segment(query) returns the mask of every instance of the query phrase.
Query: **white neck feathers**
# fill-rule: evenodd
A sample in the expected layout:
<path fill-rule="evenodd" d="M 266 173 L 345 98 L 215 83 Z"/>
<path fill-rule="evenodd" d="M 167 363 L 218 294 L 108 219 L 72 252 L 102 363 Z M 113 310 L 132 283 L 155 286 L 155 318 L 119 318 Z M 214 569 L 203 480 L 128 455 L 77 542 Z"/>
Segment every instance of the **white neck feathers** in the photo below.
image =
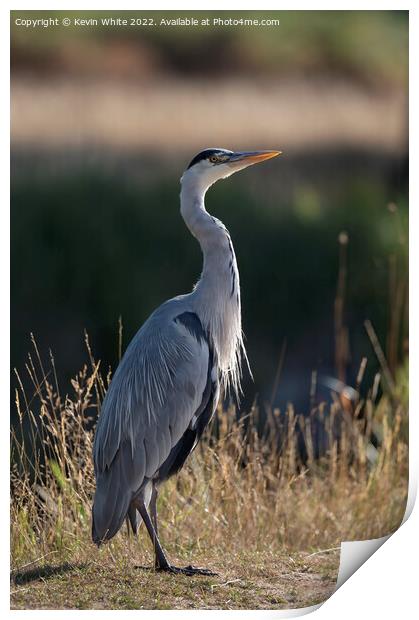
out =
<path fill-rule="evenodd" d="M 222 383 L 226 389 L 231 387 L 238 396 L 240 391 L 241 365 L 242 355 L 247 359 L 242 336 L 241 317 L 240 284 L 236 258 L 230 236 L 222 222 L 211 216 L 205 209 L 204 199 L 207 187 L 203 186 L 196 177 L 184 175 L 180 197 L 181 201 L 181 213 L 186 225 L 199 242 L 203 253 L 203 268 L 201 276 L 192 293 L 193 305 L 204 327 L 208 332 L 214 347 L 216 357 L 221 374 Z"/>

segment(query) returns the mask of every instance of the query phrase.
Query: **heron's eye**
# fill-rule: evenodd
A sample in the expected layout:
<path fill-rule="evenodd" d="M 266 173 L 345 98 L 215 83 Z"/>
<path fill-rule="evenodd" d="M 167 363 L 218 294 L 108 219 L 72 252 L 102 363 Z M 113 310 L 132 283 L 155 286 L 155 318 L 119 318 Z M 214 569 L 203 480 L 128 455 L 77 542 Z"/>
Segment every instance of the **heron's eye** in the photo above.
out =
<path fill-rule="evenodd" d="M 210 162 L 215 163 L 217 163 L 219 159 L 218 156 L 214 155 L 209 158 Z"/>

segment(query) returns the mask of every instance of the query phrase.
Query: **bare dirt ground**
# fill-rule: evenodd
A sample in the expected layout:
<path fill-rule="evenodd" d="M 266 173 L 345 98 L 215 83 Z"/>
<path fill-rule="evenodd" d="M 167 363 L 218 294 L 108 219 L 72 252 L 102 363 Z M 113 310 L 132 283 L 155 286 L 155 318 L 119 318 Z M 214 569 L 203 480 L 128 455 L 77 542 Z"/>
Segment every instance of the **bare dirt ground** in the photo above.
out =
<path fill-rule="evenodd" d="M 157 573 L 147 568 L 134 568 L 150 563 L 129 558 L 123 562 L 113 561 L 106 550 L 91 553 L 88 559 L 78 561 L 73 564 L 51 562 L 37 567 L 29 566 L 13 574 L 11 586 L 11 609 L 18 609 L 276 609 L 304 607 L 323 602 L 331 595 L 335 587 L 340 554 L 339 548 L 312 555 L 305 553 L 276 555 L 268 552 L 252 555 L 244 553 L 234 558 L 211 552 L 194 558 L 194 565 L 210 567 L 219 573 L 216 577 L 194 577 Z"/>

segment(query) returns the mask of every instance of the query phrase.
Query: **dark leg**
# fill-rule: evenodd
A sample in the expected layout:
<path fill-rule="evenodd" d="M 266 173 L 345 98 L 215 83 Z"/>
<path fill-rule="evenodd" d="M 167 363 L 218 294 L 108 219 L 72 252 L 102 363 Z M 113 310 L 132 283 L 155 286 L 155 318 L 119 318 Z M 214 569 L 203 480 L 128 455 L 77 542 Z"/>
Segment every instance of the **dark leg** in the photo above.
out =
<path fill-rule="evenodd" d="M 158 539 L 158 533 L 157 510 L 157 498 L 158 494 L 157 487 L 153 484 L 151 497 L 150 502 L 150 512 L 151 520 L 153 525 L 156 538 Z M 158 569 L 160 568 L 156 553 L 155 558 L 155 568 Z"/>
<path fill-rule="evenodd" d="M 163 550 L 158 539 L 156 531 L 145 506 L 142 500 L 139 500 L 137 505 L 138 509 L 146 527 L 148 533 L 152 541 L 155 552 L 155 566 L 161 570 L 168 570 L 170 566 L 166 558 Z"/>
<path fill-rule="evenodd" d="M 150 502 L 150 506 L 151 518 L 154 528 L 157 537 L 158 535 L 157 510 L 157 500 L 158 492 L 157 488 L 153 483 L 152 493 Z"/>
<path fill-rule="evenodd" d="M 137 507 L 143 520 L 154 547 L 155 553 L 155 564 L 156 570 L 171 572 L 177 574 L 183 574 L 191 576 L 196 574 L 212 576 L 217 574 L 206 569 L 197 568 L 190 565 L 183 568 L 181 568 L 170 565 L 166 557 L 162 548 L 152 521 L 142 500 L 138 500 Z"/>

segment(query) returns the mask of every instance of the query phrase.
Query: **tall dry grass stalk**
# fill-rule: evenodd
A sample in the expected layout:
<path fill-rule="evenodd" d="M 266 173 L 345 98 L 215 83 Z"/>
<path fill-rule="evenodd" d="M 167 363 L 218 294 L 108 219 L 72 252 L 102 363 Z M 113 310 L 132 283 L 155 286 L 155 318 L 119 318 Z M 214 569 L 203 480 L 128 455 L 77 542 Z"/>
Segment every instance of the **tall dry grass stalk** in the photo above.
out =
<path fill-rule="evenodd" d="M 407 416 L 405 404 L 393 394 L 377 397 L 379 376 L 366 397 L 348 410 L 336 396 L 334 403 L 316 405 L 307 417 L 297 414 L 290 405 L 285 413 L 276 409 L 255 407 L 245 416 L 239 417 L 235 407 L 221 408 L 196 450 L 179 476 L 171 479 L 162 489 L 159 504 L 162 538 L 170 553 L 180 556 L 194 549 L 217 548 L 234 553 L 265 551 L 312 550 L 337 546 L 342 540 L 363 539 L 381 536 L 397 528 L 403 516 L 407 491 Z M 11 532 L 12 566 L 16 568 L 53 554 L 67 560 L 97 553 L 90 540 L 90 512 L 94 483 L 91 453 L 96 417 L 110 378 L 101 376 L 100 365 L 94 359 L 86 336 L 90 361 L 72 381 L 72 393 L 64 396 L 60 392 L 52 354 L 46 368 L 32 337 L 33 351 L 28 358 L 25 381 L 17 374 L 16 403 L 18 423 L 12 431 L 11 502 Z M 124 527 L 107 548 L 109 553 L 139 554 L 148 546 L 137 544 Z"/>

